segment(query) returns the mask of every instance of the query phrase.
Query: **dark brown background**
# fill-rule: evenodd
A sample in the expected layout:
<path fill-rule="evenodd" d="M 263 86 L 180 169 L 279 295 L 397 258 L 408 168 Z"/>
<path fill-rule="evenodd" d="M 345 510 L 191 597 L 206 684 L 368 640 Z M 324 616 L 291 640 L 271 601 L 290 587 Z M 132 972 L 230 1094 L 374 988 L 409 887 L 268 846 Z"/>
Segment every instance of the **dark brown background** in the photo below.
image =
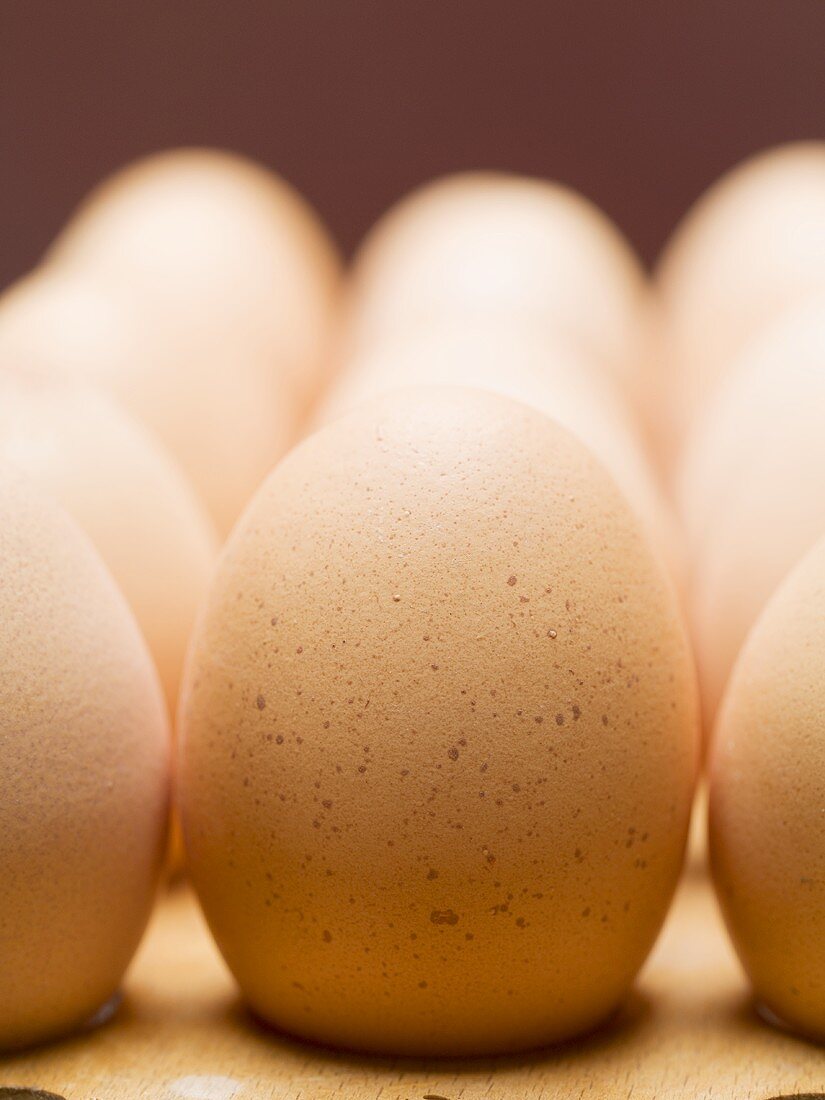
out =
<path fill-rule="evenodd" d="M 756 147 L 795 137 L 825 137 L 825 0 L 331 0 L 201 0 L 0 0 L 0 286 L 31 266 L 74 205 L 97 179 L 124 161 L 155 148 L 184 143 L 212 143 L 246 151 L 279 169 L 310 196 L 348 250 L 385 206 L 411 186 L 437 173 L 476 166 L 503 167 L 561 178 L 604 205 L 650 260 L 685 205 L 721 170 Z"/>

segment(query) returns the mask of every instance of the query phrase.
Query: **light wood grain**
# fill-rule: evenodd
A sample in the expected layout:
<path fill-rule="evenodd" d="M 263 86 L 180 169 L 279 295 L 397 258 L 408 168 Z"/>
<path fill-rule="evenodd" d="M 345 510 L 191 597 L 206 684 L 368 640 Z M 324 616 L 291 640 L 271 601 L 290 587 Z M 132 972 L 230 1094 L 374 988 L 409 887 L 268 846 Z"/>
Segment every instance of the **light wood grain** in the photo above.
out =
<path fill-rule="evenodd" d="M 753 1012 L 742 977 L 724 936 L 706 879 L 695 867 L 688 872 L 663 935 L 627 1007 L 611 1028 L 587 1041 L 527 1057 L 449 1063 L 396 1061 L 350 1056 L 305 1045 L 264 1030 L 246 1016 L 188 890 L 180 888 L 165 898 L 129 977 L 122 1006 L 112 1022 L 85 1036 L 0 1062 L 0 1084 L 34 1086 L 54 1091 L 71 1100 L 245 1100 L 256 1098 L 387 1100 L 420 1100 L 428 1096 L 465 1100 L 511 1098 L 605 1098 L 609 1100 L 642 1100 L 668 1098 L 759 1100 L 776 1094 L 825 1090 L 825 1050 L 764 1025 Z"/>

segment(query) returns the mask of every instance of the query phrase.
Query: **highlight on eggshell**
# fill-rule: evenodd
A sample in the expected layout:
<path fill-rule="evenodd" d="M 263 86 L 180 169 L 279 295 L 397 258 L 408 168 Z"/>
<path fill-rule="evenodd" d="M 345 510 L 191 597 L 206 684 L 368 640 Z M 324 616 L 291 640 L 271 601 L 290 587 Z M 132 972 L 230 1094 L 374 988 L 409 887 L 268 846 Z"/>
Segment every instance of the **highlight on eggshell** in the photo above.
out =
<path fill-rule="evenodd" d="M 63 379 L 93 383 L 117 393 L 127 403 L 139 400 L 140 378 L 155 354 L 150 336 L 133 304 L 124 297 L 113 296 L 101 283 L 76 274 L 65 276 L 56 270 L 42 268 L 22 277 L 0 295 L 0 357 L 3 363 L 20 365 Z"/>
<path fill-rule="evenodd" d="M 23 279 L 0 297 L 0 359 L 10 363 L 19 362 L 68 381 L 84 381 L 110 391 L 180 464 L 214 523 L 215 503 L 231 496 L 241 508 L 259 480 L 289 445 L 300 419 L 292 402 L 270 392 L 279 385 L 268 368 L 244 372 L 243 379 L 216 358 L 208 361 L 172 344 L 147 316 L 138 296 L 112 291 L 111 285 L 83 273 L 44 267 Z M 244 420 L 250 432 L 251 450 L 234 437 Z M 203 464 L 200 477 L 191 477 L 195 460 Z"/>
<path fill-rule="evenodd" d="M 602 466 L 574 436 L 531 408 L 490 392 L 425 388 L 380 396 L 310 436 L 278 465 L 232 533 L 194 637 L 182 699 L 179 773 L 188 868 L 214 936 L 254 1013 L 289 1032 L 347 1048 L 434 1055 L 523 1049 L 584 1033 L 621 1004 L 663 921 L 682 865 L 698 756 L 697 699 L 691 654 L 673 590 L 630 507 Z"/>
<path fill-rule="evenodd" d="M 20 471 L 59 502 L 89 536 L 127 600 L 147 642 L 162 682 L 170 713 L 174 713 L 187 643 L 199 607 L 206 594 L 217 552 L 217 540 L 210 521 L 174 461 L 107 393 L 87 385 L 16 369 L 7 362 L 0 347 L 0 460 Z"/>
<path fill-rule="evenodd" d="M 687 447 L 678 479 L 678 501 L 687 536 L 691 573 L 689 598 L 704 707 L 709 730 L 736 657 L 753 623 L 781 580 L 825 530 L 825 370 L 825 290 L 788 312 L 744 351 L 698 422 Z"/>
<path fill-rule="evenodd" d="M 485 319 L 491 315 L 503 319 L 537 321 L 576 342 L 611 373 L 640 409 L 646 409 L 652 365 L 647 356 L 648 283 L 641 264 L 620 232 L 596 206 L 574 191 L 559 184 L 501 172 L 470 172 L 442 178 L 418 188 L 390 209 L 369 232 L 356 257 L 342 325 L 344 344 L 359 351 L 440 319 Z"/>
<path fill-rule="evenodd" d="M 665 558 L 680 588 L 684 585 L 685 566 L 679 531 L 648 460 L 629 402 L 613 378 L 597 366 L 581 346 L 538 323 L 525 320 L 474 317 L 437 321 L 380 341 L 376 347 L 351 352 L 339 365 L 335 378 L 309 424 L 316 427 L 357 406 L 359 402 L 391 390 L 418 385 L 455 385 L 488 389 L 526 403 L 559 422 L 585 442 L 604 463 L 642 519 L 652 539 Z"/>
<path fill-rule="evenodd" d="M 724 703 L 710 761 L 710 848 L 713 877 L 730 934 L 758 999 L 769 1017 L 821 1041 L 825 1036 L 825 858 L 822 805 L 825 786 L 825 740 L 822 735 L 825 694 L 825 541 L 820 540 L 776 592 L 751 632 L 737 665 Z"/>
<path fill-rule="evenodd" d="M 209 149 L 185 149 L 152 155 L 118 172 L 91 193 L 47 255 L 47 272 L 89 280 L 135 312 L 151 347 L 137 374 L 121 378 L 116 356 L 107 380 L 135 413 L 144 418 L 178 459 L 209 509 L 220 532 L 225 534 L 260 482 L 293 441 L 299 425 L 325 381 L 328 345 L 338 306 L 340 262 L 330 236 L 306 201 L 278 175 L 240 156 Z"/>
<path fill-rule="evenodd" d="M 111 1003 L 147 923 L 164 856 L 170 785 L 168 720 L 157 676 L 132 615 L 88 539 L 55 504 L 6 468 L 0 470 L 0 761 L 0 882 L 4 883 L 0 929 L 0 1050 L 33 1044 L 79 1029 Z"/>
<path fill-rule="evenodd" d="M 764 151 L 742 162 L 713 184 L 683 218 L 662 254 L 655 277 L 661 309 L 661 365 L 668 380 L 669 406 L 662 436 L 665 453 L 673 460 L 694 419 L 746 344 L 778 318 L 784 310 L 815 289 L 825 287 L 825 141 L 796 142 Z"/>

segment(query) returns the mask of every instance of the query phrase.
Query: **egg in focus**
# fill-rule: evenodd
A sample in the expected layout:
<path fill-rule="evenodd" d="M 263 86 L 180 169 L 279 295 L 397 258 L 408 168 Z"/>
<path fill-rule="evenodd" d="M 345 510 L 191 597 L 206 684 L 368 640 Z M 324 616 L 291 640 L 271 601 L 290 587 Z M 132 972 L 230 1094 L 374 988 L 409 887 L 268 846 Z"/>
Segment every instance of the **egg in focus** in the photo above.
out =
<path fill-rule="evenodd" d="M 170 713 L 175 711 L 187 642 L 199 607 L 206 595 L 218 549 L 213 526 L 177 466 L 133 418 L 105 393 L 90 386 L 10 368 L 0 356 L 0 461 L 17 469 L 60 503 L 88 535 L 129 603 L 148 645 L 160 676 Z"/>
<path fill-rule="evenodd" d="M 213 933 L 252 1010 L 281 1029 L 337 1046 L 411 1054 L 466 1054 L 532 1047 L 587 1031 L 616 1010 L 658 933 L 681 868 L 697 764 L 697 705 L 691 656 L 673 592 L 630 507 L 587 447 L 534 410 L 490 392 L 427 388 L 382 396 L 312 435 L 289 454 L 265 483 L 229 539 L 191 649 L 181 707 L 180 780 L 188 868 Z"/>
<path fill-rule="evenodd" d="M 370 231 L 356 256 L 343 321 L 343 338 L 346 348 L 364 349 L 441 320 L 521 320 L 546 326 L 549 336 L 559 334 L 579 346 L 611 373 L 639 407 L 646 409 L 651 381 L 645 332 L 649 293 L 642 266 L 616 226 L 594 205 L 571 189 L 551 182 L 497 172 L 470 172 L 442 178 L 418 188 L 390 209 Z"/>
<path fill-rule="evenodd" d="M 655 546 L 659 549 L 680 586 L 685 582 L 681 537 L 649 461 L 629 403 L 615 380 L 597 367 L 580 346 L 561 336 L 549 337 L 543 326 L 521 319 L 517 322 L 475 318 L 430 323 L 413 332 L 382 340 L 376 347 L 352 353 L 340 363 L 336 376 L 312 418 L 311 427 L 322 425 L 376 395 L 405 387 L 446 385 L 488 389 L 522 402 L 558 421 L 581 439 L 607 467 L 642 520 Z"/>
<path fill-rule="evenodd" d="M 114 995 L 147 923 L 164 856 L 169 794 L 169 729 L 162 694 L 145 645 L 126 605 L 87 538 L 60 509 L 5 468 L 0 474 L 0 743 L 0 881 L 4 882 L 0 946 L 0 1050 L 23 1046 L 59 1036 L 85 1025 Z"/>
<path fill-rule="evenodd" d="M 137 374 L 119 375 L 116 356 L 109 367 L 111 385 L 134 413 L 146 420 L 180 462 L 209 509 L 220 533 L 225 534 L 263 477 L 294 440 L 299 425 L 326 380 L 328 344 L 337 309 L 341 262 L 327 231 L 305 200 L 279 176 L 241 157 L 208 149 L 185 149 L 156 154 L 123 169 L 97 188 L 81 207 L 47 255 L 47 273 L 86 280 L 135 311 L 150 348 Z"/>
<path fill-rule="evenodd" d="M 825 710 L 825 542 L 820 540 L 778 589 L 748 637 L 724 701 L 710 762 L 710 852 L 714 882 L 732 939 L 759 1001 L 775 1019 L 821 1041 L 825 1033 L 825 991 L 821 979 L 825 966 L 825 832 L 822 807 L 825 796 L 825 740 L 822 733 Z"/>

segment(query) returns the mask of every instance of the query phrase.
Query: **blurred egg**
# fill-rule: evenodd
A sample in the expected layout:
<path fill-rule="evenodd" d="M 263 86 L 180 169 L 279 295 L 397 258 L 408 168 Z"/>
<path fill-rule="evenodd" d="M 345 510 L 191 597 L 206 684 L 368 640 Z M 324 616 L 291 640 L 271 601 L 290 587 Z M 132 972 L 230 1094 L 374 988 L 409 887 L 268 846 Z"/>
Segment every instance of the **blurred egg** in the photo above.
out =
<path fill-rule="evenodd" d="M 344 326 L 344 339 L 358 350 L 440 319 L 484 320 L 491 317 L 538 322 L 578 344 L 615 376 L 634 401 L 642 405 L 647 401 L 648 372 L 643 331 L 648 297 L 647 282 L 639 261 L 617 229 L 598 208 L 577 193 L 558 184 L 503 173 L 475 172 L 447 177 L 419 188 L 390 210 L 369 233 L 356 259 Z"/>
<path fill-rule="evenodd" d="M 790 311 L 745 351 L 696 425 L 688 445 L 678 480 L 679 507 L 685 522 L 692 575 L 690 599 L 704 705 L 708 722 L 712 720 L 734 662 L 748 631 L 779 582 L 825 529 L 825 293 Z"/>
<path fill-rule="evenodd" d="M 213 932 L 253 1011 L 278 1026 L 332 1045 L 402 1053 L 453 1054 L 527 1048 L 587 1031 L 612 1012 L 625 995 L 661 926 L 681 867 L 697 762 L 697 709 L 691 656 L 670 585 L 624 499 L 590 452 L 565 430 L 524 405 L 483 391 L 422 389 L 380 397 L 303 441 L 273 472 L 232 534 L 193 642 L 181 706 L 181 794 L 189 870 Z"/>
<path fill-rule="evenodd" d="M 129 610 L 88 540 L 57 506 L 4 469 L 0 476 L 0 743 L 0 882 L 4 883 L 0 927 L 0 1050 L 39 1042 L 87 1024 L 115 994 L 147 922 L 164 855 L 169 791 L 169 732 L 162 695 L 151 661 Z"/>
<path fill-rule="evenodd" d="M 137 422 L 104 393 L 86 385 L 47 378 L 6 368 L 0 370 L 0 460 L 19 469 L 62 505 L 90 537 L 130 605 L 152 653 L 172 712 L 175 708 L 186 645 L 199 606 L 207 590 L 217 550 L 216 538 L 209 520 L 175 464 Z"/>
<path fill-rule="evenodd" d="M 298 424 L 324 382 L 327 342 L 337 303 L 339 260 L 328 234 L 306 202 L 278 176 L 244 158 L 212 150 L 189 149 L 156 154 L 122 170 L 92 193 L 48 254 L 48 267 L 65 276 L 86 278 L 134 310 L 149 347 L 136 375 L 121 376 L 116 346 L 108 370 L 110 384 L 158 434 L 177 457 L 209 507 L 221 532 L 227 532 L 254 489 L 293 440 Z"/>
<path fill-rule="evenodd" d="M 454 385 L 492 390 L 530 405 L 562 424 L 589 446 L 614 477 L 679 580 L 685 571 L 681 545 L 672 517 L 650 467 L 629 406 L 615 381 L 597 368 L 582 348 L 559 334 L 551 339 L 541 325 L 475 318 L 431 323 L 412 333 L 404 333 L 380 342 L 377 347 L 353 353 L 342 365 L 313 418 L 314 427 L 325 423 L 369 398 L 398 388 L 420 385 Z"/>
<path fill-rule="evenodd" d="M 0 361 L 4 364 L 23 366 L 73 380 L 81 379 L 119 391 L 124 398 L 139 401 L 140 385 L 153 353 L 151 341 L 136 312 L 127 301 L 111 294 L 100 284 L 81 277 L 67 277 L 50 269 L 40 269 L 15 283 L 0 296 Z"/>
<path fill-rule="evenodd" d="M 825 861 L 825 739 L 822 734 L 825 711 L 825 542 L 820 541 L 777 591 L 754 628 L 738 661 L 721 713 L 711 759 L 710 818 L 710 848 L 714 880 L 731 936 L 761 1004 L 784 1023 L 820 1039 L 825 1037 Z"/>
<path fill-rule="evenodd" d="M 692 420 L 748 341 L 776 319 L 783 310 L 816 287 L 825 287 L 825 142 L 801 142 L 773 148 L 743 162 L 716 182 L 684 217 L 664 251 L 657 274 L 662 310 L 664 351 L 671 389 L 668 450 L 674 455 Z"/>

